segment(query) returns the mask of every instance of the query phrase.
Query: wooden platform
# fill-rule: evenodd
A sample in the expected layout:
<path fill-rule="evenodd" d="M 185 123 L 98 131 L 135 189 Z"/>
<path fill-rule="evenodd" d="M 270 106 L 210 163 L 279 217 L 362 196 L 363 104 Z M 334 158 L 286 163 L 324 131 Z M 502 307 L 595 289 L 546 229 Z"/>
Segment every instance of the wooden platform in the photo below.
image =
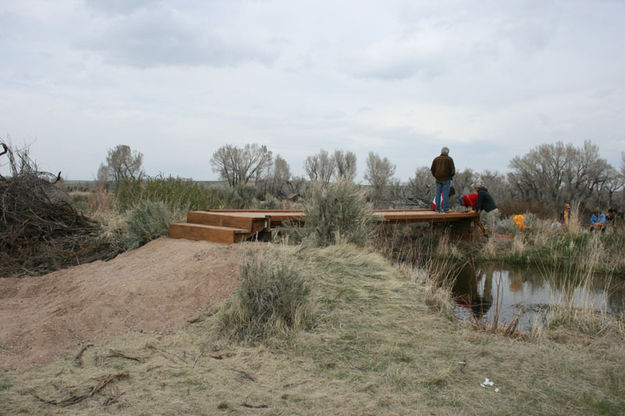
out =
<path fill-rule="evenodd" d="M 208 210 L 206 211 L 190 211 L 187 216 L 187 223 L 170 223 L 170 237 L 194 240 L 204 240 L 230 244 L 247 240 L 260 234 L 270 232 L 273 227 L 279 227 L 284 221 L 300 222 L 305 220 L 302 210 Z M 461 229 L 470 229 L 472 222 L 479 221 L 478 213 L 472 212 L 453 212 L 445 214 L 423 209 L 418 210 L 378 210 L 373 213 L 380 221 L 390 223 L 453 223 Z"/>

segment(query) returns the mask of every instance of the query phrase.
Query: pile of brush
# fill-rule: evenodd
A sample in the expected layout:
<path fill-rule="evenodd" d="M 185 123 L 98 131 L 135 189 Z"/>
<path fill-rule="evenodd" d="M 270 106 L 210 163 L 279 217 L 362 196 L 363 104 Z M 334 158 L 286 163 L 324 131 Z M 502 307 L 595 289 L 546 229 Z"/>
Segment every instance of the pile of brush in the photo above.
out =
<path fill-rule="evenodd" d="M 7 277 L 42 274 L 65 267 L 95 260 L 112 258 L 122 250 L 111 240 L 101 236 L 101 228 L 99 224 L 78 212 L 71 204 L 68 195 L 61 188 L 62 181 L 60 173 L 56 176 L 46 172 L 38 171 L 27 150 L 12 151 L 6 144 L 0 142 L 0 158 L 7 160 L 12 175 L 8 177 L 0 175 L 0 276 Z"/>

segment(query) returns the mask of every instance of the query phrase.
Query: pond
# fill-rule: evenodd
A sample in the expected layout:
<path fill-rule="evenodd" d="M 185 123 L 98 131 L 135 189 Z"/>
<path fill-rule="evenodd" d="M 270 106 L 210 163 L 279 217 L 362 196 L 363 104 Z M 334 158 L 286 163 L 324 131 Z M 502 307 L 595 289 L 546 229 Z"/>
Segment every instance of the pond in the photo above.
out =
<path fill-rule="evenodd" d="M 584 307 L 613 314 L 625 311 L 625 283 L 594 276 L 592 284 L 578 282 L 582 280 L 573 274 L 530 268 L 504 268 L 493 265 L 472 266 L 467 265 L 458 271 L 453 289 L 453 295 L 456 303 L 455 308 L 456 315 L 461 319 L 477 318 L 491 323 L 499 308 L 499 322 L 510 322 L 523 310 L 519 323 L 520 328 L 529 329 L 537 319 L 544 323 L 548 305 L 572 304 L 576 307 Z"/>

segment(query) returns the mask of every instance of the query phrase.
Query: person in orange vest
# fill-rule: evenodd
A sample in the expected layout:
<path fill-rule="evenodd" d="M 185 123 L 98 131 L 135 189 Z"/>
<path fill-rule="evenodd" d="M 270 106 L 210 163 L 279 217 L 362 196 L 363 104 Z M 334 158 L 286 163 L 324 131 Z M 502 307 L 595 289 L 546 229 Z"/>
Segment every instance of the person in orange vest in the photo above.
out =
<path fill-rule="evenodd" d="M 570 210 L 571 208 L 569 204 L 565 202 L 564 207 L 564 208 L 560 215 L 560 222 L 566 225 L 568 225 L 569 220 L 570 216 Z"/>
<path fill-rule="evenodd" d="M 522 231 L 525 230 L 524 216 L 521 214 L 517 215 L 514 215 L 512 218 L 513 222 L 514 222 L 518 229 Z"/>

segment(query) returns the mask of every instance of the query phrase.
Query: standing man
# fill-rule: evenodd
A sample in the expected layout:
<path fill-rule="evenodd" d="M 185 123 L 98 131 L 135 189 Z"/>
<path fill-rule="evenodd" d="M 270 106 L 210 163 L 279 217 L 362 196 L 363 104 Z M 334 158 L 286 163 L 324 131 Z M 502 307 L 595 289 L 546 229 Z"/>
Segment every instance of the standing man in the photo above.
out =
<path fill-rule="evenodd" d="M 449 194 L 452 177 L 455 175 L 455 168 L 453 160 L 449 155 L 449 150 L 446 146 L 441 149 L 441 154 L 433 160 L 431 167 L 431 172 L 436 181 L 436 191 L 435 198 L 436 212 L 441 212 L 441 192 L 443 199 L 442 204 L 443 212 L 448 213 L 449 209 Z"/>

